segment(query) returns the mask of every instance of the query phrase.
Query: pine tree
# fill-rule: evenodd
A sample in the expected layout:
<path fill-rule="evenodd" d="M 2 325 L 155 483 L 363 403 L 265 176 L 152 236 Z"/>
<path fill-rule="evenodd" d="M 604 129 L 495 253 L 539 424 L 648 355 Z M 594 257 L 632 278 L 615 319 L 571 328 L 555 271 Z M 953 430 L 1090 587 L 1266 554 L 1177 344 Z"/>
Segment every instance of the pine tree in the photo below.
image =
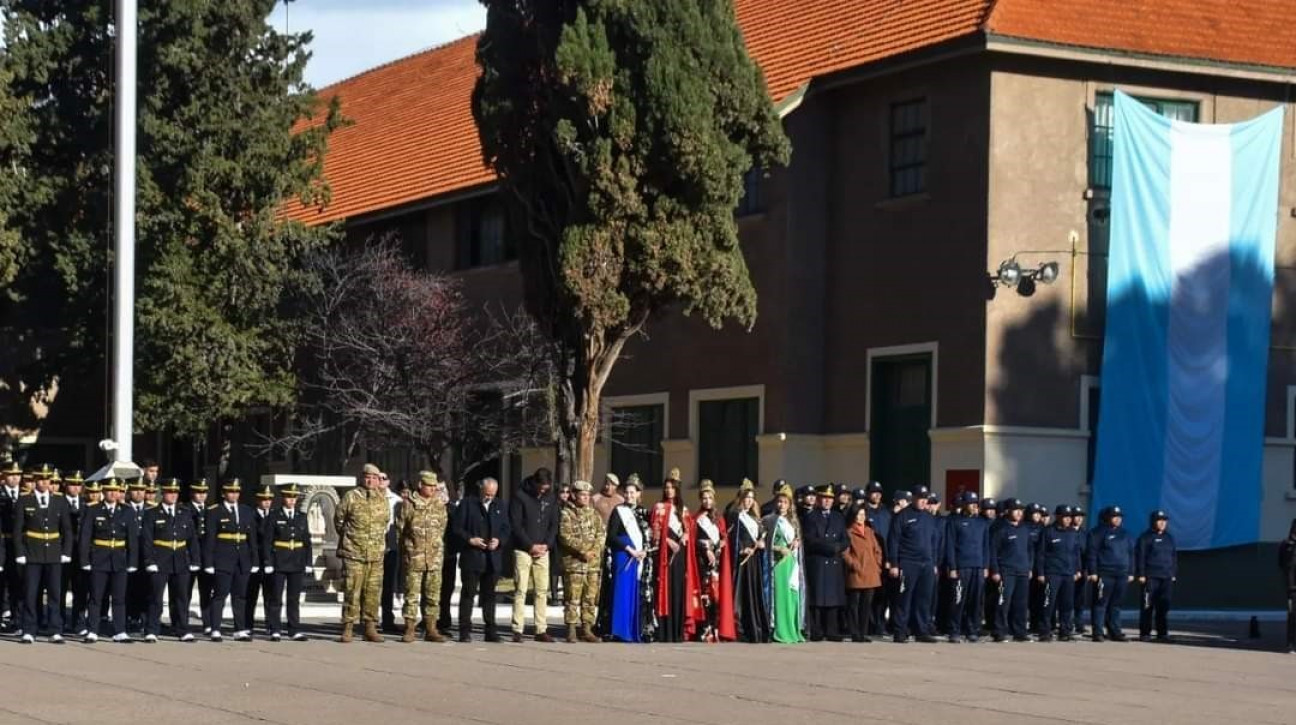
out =
<path fill-rule="evenodd" d="M 786 163 L 790 149 L 758 68 L 748 55 L 730 0 L 482 0 L 488 9 L 487 25 L 476 50 L 482 74 L 475 89 L 474 108 L 486 162 L 498 173 L 512 231 L 518 238 L 527 306 L 551 342 L 559 376 L 560 456 L 574 464 L 573 478 L 591 479 L 601 393 L 626 342 L 657 316 L 673 311 L 699 315 L 715 328 L 730 319 L 750 328 L 756 316 L 756 295 L 740 248 L 734 212 L 742 193 L 742 177 L 748 169 Z"/>
<path fill-rule="evenodd" d="M 291 320 L 283 314 L 285 294 L 300 278 L 302 254 L 328 241 L 329 229 L 311 229 L 283 218 L 278 211 L 287 198 L 323 199 L 322 162 L 327 136 L 340 122 L 336 104 L 318 113 L 315 94 L 301 81 L 311 35 L 277 33 L 267 22 L 275 0 L 143 0 L 139 11 L 137 278 L 137 430 L 170 430 L 182 435 L 200 435 L 216 420 L 240 416 L 252 405 L 286 405 L 293 393 Z M 4 165 L 23 169 L 13 215 L 22 240 L 24 262 L 9 291 L 16 301 L 4 310 L 4 325 L 40 342 L 40 350 L 18 372 L 26 391 L 48 390 L 61 377 L 98 371 L 104 360 L 111 244 L 113 51 L 112 4 L 109 0 L 0 0 L 5 26 L 3 58 L 7 89 L 22 105 L 31 131 L 25 147 Z"/>

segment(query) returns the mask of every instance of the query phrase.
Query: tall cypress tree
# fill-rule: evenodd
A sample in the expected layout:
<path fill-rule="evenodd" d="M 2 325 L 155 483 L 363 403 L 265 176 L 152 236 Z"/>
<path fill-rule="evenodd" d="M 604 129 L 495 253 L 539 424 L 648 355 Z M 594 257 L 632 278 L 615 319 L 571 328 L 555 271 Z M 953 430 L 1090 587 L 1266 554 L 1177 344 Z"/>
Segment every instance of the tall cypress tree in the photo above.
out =
<path fill-rule="evenodd" d="M 563 458 L 575 465 L 571 477 L 591 480 L 601 392 L 625 344 L 655 317 L 673 311 L 699 315 L 716 328 L 729 319 L 750 328 L 756 316 L 756 295 L 740 248 L 734 214 L 748 169 L 786 163 L 790 149 L 758 68 L 748 55 L 730 0 L 482 0 L 488 9 L 487 25 L 476 50 L 482 73 L 475 90 L 474 109 L 486 161 L 499 175 L 512 232 L 517 235 L 528 308 L 551 341 L 560 378 L 559 403 Z"/>
<path fill-rule="evenodd" d="M 328 229 L 311 229 L 283 218 L 278 211 L 287 199 L 319 200 L 328 193 L 321 181 L 326 138 L 339 121 L 336 104 L 316 114 L 316 95 L 301 81 L 311 35 L 277 33 L 267 22 L 275 0 L 141 0 L 139 16 L 139 70 L 137 258 L 137 428 L 199 435 L 215 420 L 243 415 L 251 405 L 282 405 L 290 400 L 293 385 L 291 321 L 283 315 L 285 292 L 298 281 L 302 253 L 328 240 Z M 112 219 L 113 41 L 111 0 L 0 0 L 5 26 L 3 61 L 7 90 L 21 104 L 30 127 L 27 143 L 4 165 L 22 169 L 13 219 L 22 238 L 22 265 L 9 289 L 3 324 L 40 347 L 16 373 L 27 390 L 40 394 L 62 377 L 99 369 L 105 354 Z M 294 126 L 303 123 L 311 129 L 294 135 Z"/>

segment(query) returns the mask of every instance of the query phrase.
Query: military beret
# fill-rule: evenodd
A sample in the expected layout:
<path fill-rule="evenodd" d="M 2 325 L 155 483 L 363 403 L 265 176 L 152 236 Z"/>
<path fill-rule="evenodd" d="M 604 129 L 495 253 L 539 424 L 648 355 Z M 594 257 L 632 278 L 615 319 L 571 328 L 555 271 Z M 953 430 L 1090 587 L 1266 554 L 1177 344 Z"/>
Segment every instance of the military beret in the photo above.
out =
<path fill-rule="evenodd" d="M 611 482 L 615 486 L 620 486 L 620 480 L 618 476 L 614 473 L 610 472 L 606 474 L 605 479 L 606 482 Z"/>
<path fill-rule="evenodd" d="M 715 487 L 713 482 L 709 479 L 702 479 L 699 484 L 699 493 L 708 492 L 715 494 Z"/>
<path fill-rule="evenodd" d="M 263 485 L 255 496 L 259 499 L 266 500 L 273 499 L 275 495 L 273 487 L 270 485 Z"/>
<path fill-rule="evenodd" d="M 877 481 L 872 481 L 867 484 L 865 488 L 868 493 L 879 492 L 883 492 L 883 487 L 881 483 Z"/>
<path fill-rule="evenodd" d="M 912 500 L 912 494 L 906 490 L 896 490 L 893 494 L 892 499 L 893 503 L 898 503 L 901 501 L 908 501 Z"/>
<path fill-rule="evenodd" d="M 284 498 L 296 498 L 299 494 L 298 484 L 294 483 L 288 483 L 280 488 L 280 495 Z"/>
<path fill-rule="evenodd" d="M 171 478 L 161 484 L 161 491 L 169 493 L 179 493 L 181 489 L 181 485 L 179 480 L 175 478 Z"/>
<path fill-rule="evenodd" d="M 681 473 L 679 468 L 671 468 L 668 472 L 665 480 L 670 481 L 677 482 L 681 482 Z"/>
<path fill-rule="evenodd" d="M 438 484 L 439 482 L 436 472 L 425 470 L 420 472 L 419 475 L 420 483 L 434 486 Z"/>
<path fill-rule="evenodd" d="M 591 492 L 592 488 L 591 484 L 588 481 L 578 480 L 573 483 L 571 487 L 573 491 L 578 493 L 583 492 Z"/>
<path fill-rule="evenodd" d="M 380 475 L 381 471 L 377 465 L 370 463 L 368 463 L 363 466 L 362 471 L 362 475 Z"/>

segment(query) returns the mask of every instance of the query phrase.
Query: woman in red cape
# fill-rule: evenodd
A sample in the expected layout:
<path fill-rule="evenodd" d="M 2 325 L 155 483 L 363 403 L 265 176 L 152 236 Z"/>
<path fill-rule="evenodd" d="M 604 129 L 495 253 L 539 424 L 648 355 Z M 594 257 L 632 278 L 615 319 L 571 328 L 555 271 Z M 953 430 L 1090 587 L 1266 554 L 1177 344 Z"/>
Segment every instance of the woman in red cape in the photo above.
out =
<path fill-rule="evenodd" d="M 685 642 L 693 639 L 706 617 L 702 604 L 697 567 L 693 519 L 679 496 L 679 473 L 673 468 L 663 485 L 663 499 L 653 507 L 650 517 L 652 536 L 658 547 L 658 559 L 655 610 L 658 620 L 656 640 L 660 642 Z"/>
<path fill-rule="evenodd" d="M 706 621 L 698 635 L 699 640 L 707 642 L 734 641 L 737 637 L 733 592 L 732 560 L 728 550 L 729 532 L 726 520 L 715 507 L 716 494 L 714 484 L 704 478 L 699 484 L 700 509 L 694 519 L 694 533 L 700 589 Z"/>

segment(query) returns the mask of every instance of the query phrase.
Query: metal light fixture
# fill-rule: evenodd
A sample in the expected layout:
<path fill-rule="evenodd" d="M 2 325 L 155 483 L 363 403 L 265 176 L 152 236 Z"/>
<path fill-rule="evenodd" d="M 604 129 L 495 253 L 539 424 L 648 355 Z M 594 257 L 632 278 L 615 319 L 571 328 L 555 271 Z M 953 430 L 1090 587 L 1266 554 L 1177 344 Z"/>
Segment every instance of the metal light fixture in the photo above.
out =
<path fill-rule="evenodd" d="M 1018 293 L 1024 297 L 1031 297 L 1035 292 L 1038 284 L 1051 284 L 1057 280 L 1059 275 L 1059 268 L 1056 262 L 1043 263 L 1039 267 L 1030 269 L 1022 269 L 1016 258 L 1012 257 L 1002 262 L 994 275 L 987 275 L 990 282 L 989 289 L 989 297 L 993 298 L 996 284 L 1006 287 L 1015 287 Z"/>

